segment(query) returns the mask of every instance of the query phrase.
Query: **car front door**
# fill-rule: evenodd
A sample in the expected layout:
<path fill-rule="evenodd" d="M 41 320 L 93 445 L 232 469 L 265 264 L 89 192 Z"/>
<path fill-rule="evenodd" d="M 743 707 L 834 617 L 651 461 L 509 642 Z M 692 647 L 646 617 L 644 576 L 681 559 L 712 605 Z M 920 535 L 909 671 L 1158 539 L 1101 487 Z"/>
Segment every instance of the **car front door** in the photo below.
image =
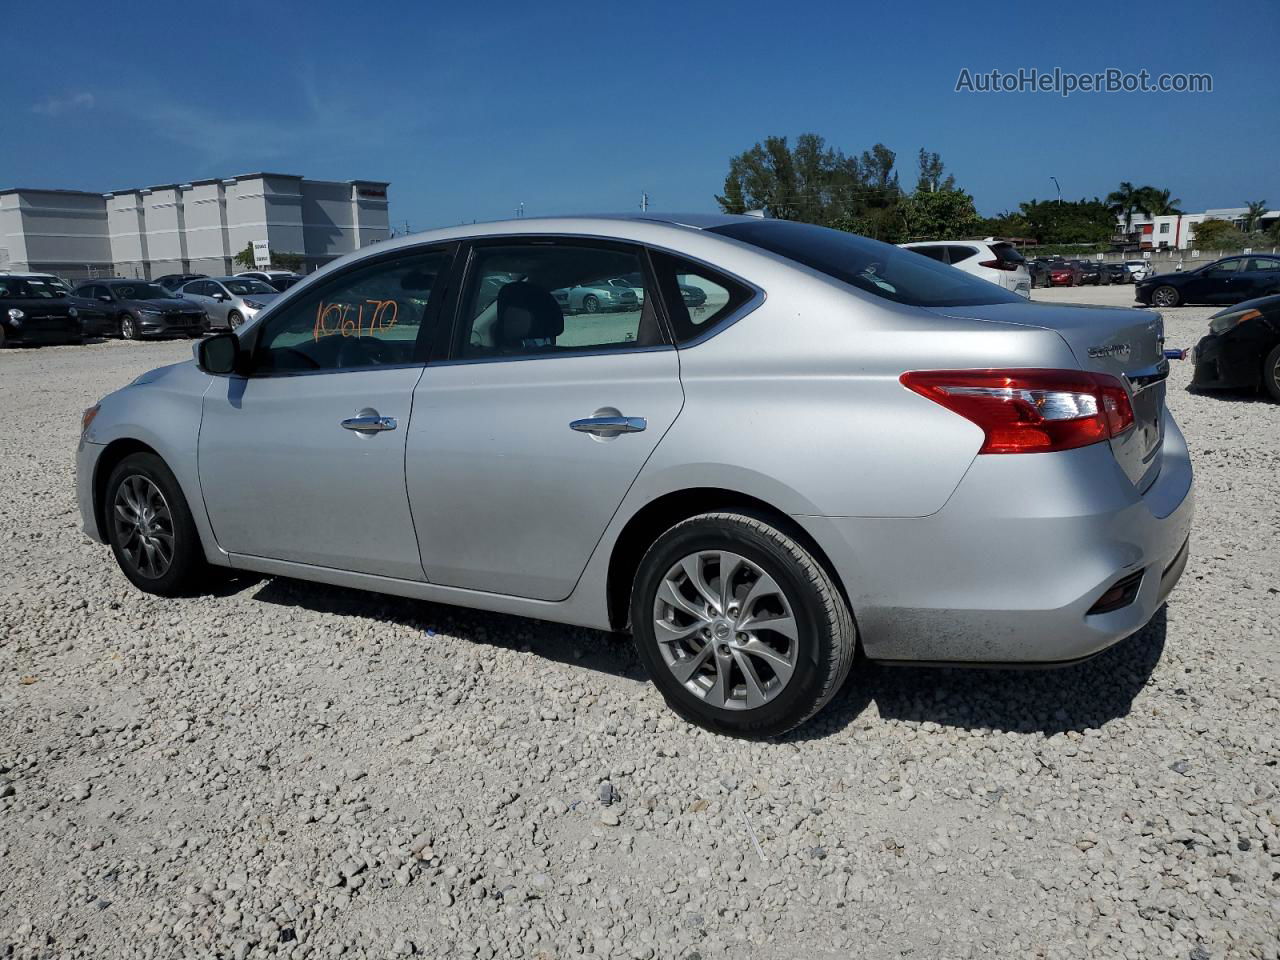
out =
<path fill-rule="evenodd" d="M 217 378 L 205 395 L 198 456 L 201 489 L 218 544 L 233 555 L 272 559 L 418 581 L 424 577 L 405 485 L 405 451 L 415 386 L 421 375 L 441 290 L 447 285 L 453 247 L 423 247 L 354 264 L 268 317 L 247 334 L 244 345 L 248 358 L 243 375 Z"/>
<path fill-rule="evenodd" d="M 407 456 L 407 483 L 426 576 L 432 583 L 543 600 L 562 600 L 572 591 L 593 550 L 641 468 L 679 412 L 683 402 L 677 355 L 661 325 L 659 297 L 653 295 L 646 255 L 639 248 L 602 241 L 518 237 L 475 244 L 458 304 L 456 329 L 449 360 L 429 366 L 415 392 Z M 643 305 L 608 313 L 568 313 L 551 292 L 633 274 L 645 278 Z"/>
<path fill-rule="evenodd" d="M 1240 268 L 1244 263 L 1244 258 L 1234 258 L 1220 261 L 1206 268 L 1191 297 L 1183 299 L 1211 304 L 1230 304 L 1241 300 Z"/>

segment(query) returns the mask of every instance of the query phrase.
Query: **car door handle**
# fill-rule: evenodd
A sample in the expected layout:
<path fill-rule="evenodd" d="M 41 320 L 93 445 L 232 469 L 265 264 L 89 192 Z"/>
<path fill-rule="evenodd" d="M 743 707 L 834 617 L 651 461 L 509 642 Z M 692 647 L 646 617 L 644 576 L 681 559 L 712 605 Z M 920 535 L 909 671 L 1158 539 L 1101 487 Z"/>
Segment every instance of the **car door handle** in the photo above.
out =
<path fill-rule="evenodd" d="M 370 415 L 368 416 L 359 416 L 342 420 L 340 425 L 345 429 L 360 432 L 376 432 L 394 430 L 398 427 L 396 418 L 382 416 Z"/>
<path fill-rule="evenodd" d="M 611 435 L 623 433 L 635 433 L 644 431 L 647 427 L 647 419 L 640 417 L 612 416 L 603 416 L 580 419 L 571 422 L 569 426 L 573 431 L 602 435 Z"/>

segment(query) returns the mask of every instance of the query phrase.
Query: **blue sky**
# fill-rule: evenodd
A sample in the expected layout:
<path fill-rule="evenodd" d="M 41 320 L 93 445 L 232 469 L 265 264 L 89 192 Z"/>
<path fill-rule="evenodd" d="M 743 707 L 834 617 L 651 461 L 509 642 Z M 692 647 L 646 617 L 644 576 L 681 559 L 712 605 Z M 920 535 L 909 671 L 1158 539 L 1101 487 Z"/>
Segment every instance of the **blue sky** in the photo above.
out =
<path fill-rule="evenodd" d="M 1187 211 L 1264 199 L 1280 207 L 1280 92 L 1271 51 L 1280 39 L 1280 2 L 1132 4 L 776 3 L 330 3 L 317 0 L 304 5 L 224 3 L 199 16 L 185 3 L 131 3 L 127 14 L 103 18 L 101 3 L 44 3 L 39 20 L 67 27 L 6 44 L 3 89 L 9 124 L 0 158 L 0 185 L 102 190 L 267 170 L 327 179 L 389 179 L 392 218 L 415 229 L 510 216 L 522 201 L 527 215 L 634 209 L 647 189 L 653 210 L 714 210 L 730 156 L 770 134 L 817 132 L 849 153 L 881 141 L 896 151 L 904 187 L 914 186 L 917 148 L 936 150 L 985 215 L 1054 193 L 1053 174 L 1067 198 L 1107 194 L 1121 179 L 1170 187 Z M 967 94 L 953 92 L 960 69 L 1099 71 L 1112 66 L 1131 71 L 1211 73 L 1215 88 L 1210 94 Z"/>

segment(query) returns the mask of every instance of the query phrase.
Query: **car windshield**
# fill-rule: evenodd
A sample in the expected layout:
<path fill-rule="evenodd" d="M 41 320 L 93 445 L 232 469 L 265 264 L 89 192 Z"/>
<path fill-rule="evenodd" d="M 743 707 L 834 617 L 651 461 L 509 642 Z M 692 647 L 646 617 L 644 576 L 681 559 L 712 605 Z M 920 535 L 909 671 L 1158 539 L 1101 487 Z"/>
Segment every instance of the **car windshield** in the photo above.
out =
<path fill-rule="evenodd" d="M 1007 302 L 1025 302 L 1023 298 L 995 284 L 910 251 L 847 232 L 789 221 L 758 220 L 753 222 L 739 222 L 713 228 L 709 231 L 764 249 L 881 298 L 914 306 L 961 306 Z"/>
<path fill-rule="evenodd" d="M 254 294 L 273 294 L 277 292 L 273 287 L 259 280 L 241 279 L 224 281 L 224 285 L 231 294 L 238 296 Z"/>
<path fill-rule="evenodd" d="M 172 298 L 172 293 L 155 283 L 130 283 L 128 284 L 111 284 L 111 289 L 118 298 L 125 300 L 155 300 Z"/>

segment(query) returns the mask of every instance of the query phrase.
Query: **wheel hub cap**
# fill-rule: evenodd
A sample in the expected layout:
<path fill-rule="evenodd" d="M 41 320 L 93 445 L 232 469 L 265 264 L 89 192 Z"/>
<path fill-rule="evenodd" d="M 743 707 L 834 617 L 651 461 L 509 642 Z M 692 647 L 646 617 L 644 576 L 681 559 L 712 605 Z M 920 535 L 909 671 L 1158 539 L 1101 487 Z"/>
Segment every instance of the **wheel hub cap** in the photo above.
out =
<path fill-rule="evenodd" d="M 756 563 L 734 552 L 714 550 L 691 554 L 672 566 L 660 584 L 654 604 L 654 627 L 663 661 L 685 688 L 712 705 L 724 709 L 740 710 L 760 707 L 777 697 L 790 681 L 797 661 L 798 628 L 791 603 L 776 580 Z"/>
<path fill-rule="evenodd" d="M 124 559 L 136 573 L 149 579 L 158 579 L 168 571 L 173 561 L 175 539 L 172 516 L 164 496 L 154 482 L 142 475 L 131 475 L 123 480 L 117 488 L 113 503 L 113 521 L 116 542 Z"/>

